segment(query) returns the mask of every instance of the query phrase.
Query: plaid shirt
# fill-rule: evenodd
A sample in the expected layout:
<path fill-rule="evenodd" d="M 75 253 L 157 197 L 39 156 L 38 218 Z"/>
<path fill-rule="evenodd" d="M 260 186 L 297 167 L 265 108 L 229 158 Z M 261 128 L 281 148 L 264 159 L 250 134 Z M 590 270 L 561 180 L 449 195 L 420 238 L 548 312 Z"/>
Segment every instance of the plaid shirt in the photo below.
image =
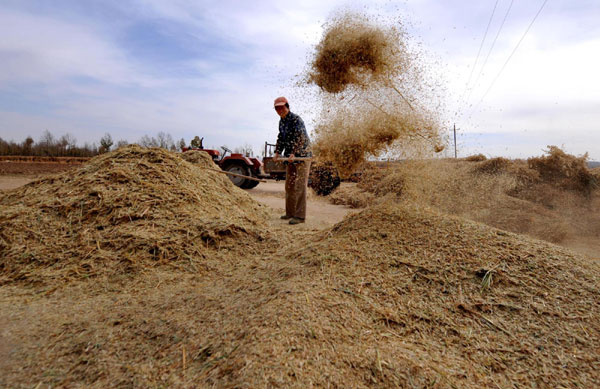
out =
<path fill-rule="evenodd" d="M 279 132 L 275 152 L 286 157 L 290 156 L 292 154 L 298 157 L 311 157 L 312 155 L 310 148 L 310 140 L 303 121 L 300 117 L 290 111 L 285 117 L 280 119 L 279 124 Z"/>

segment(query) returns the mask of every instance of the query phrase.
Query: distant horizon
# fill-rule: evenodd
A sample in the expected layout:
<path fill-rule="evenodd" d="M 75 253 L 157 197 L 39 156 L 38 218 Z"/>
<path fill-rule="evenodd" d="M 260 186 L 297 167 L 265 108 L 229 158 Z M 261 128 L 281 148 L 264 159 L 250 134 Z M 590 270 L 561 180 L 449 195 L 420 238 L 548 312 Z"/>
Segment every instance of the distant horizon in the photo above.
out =
<path fill-rule="evenodd" d="M 532 155 L 525 157 L 509 157 L 501 155 L 494 155 L 482 153 L 475 153 L 467 155 L 459 155 L 457 159 L 466 158 L 473 155 L 482 154 L 488 159 L 501 157 L 516 160 L 523 160 L 529 158 L 536 157 L 546 154 L 542 151 L 540 154 Z M 144 144 L 151 140 L 157 140 L 154 136 L 145 135 L 136 141 L 126 143 L 131 144 L 137 144 L 143 147 L 149 147 Z M 204 149 L 216 149 L 221 151 L 221 146 L 225 146 L 233 150 L 238 150 L 249 146 L 241 144 L 239 145 L 225 145 L 218 146 L 212 145 L 204 147 Z M 97 142 L 93 142 L 75 143 L 76 147 L 85 148 L 96 148 L 100 147 L 100 138 Z M 26 135 L 20 142 L 14 139 L 5 139 L 0 136 L 0 142 L 13 142 L 18 145 L 23 144 L 30 135 Z M 600 167 L 600 160 L 590 159 L 588 157 L 587 163 L 589 168 Z M 168 135 L 175 146 L 177 146 L 176 151 L 181 151 L 179 145 L 179 140 L 172 138 L 167 132 L 162 135 Z M 123 140 L 113 138 L 113 146 L 109 151 L 113 151 L 119 147 L 118 143 Z M 253 156 L 262 157 L 263 149 L 253 149 Z M 57 142 L 63 137 L 71 134 L 64 134 L 60 136 L 50 133 Z M 43 142 L 42 138 L 38 140 L 32 137 L 35 145 Z M 436 158 L 447 158 L 452 159 L 454 156 L 444 155 Z M 385 161 L 386 157 L 380 157 L 373 160 Z M 0 156 L 18 156 L 13 154 L 9 155 L 0 153 Z M 574 155 L 576 154 L 566 153 L 580 158 L 583 155 Z M 191 138 L 188 142 L 186 139 L 186 146 L 190 146 Z M 402 158 L 394 160 L 406 160 Z"/>

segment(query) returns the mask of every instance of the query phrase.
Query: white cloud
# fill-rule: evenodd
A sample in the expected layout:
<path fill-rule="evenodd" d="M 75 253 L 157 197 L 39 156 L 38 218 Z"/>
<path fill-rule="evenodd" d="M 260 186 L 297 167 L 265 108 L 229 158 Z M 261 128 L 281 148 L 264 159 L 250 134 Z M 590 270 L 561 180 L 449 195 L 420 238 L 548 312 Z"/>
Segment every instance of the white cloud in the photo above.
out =
<path fill-rule="evenodd" d="M 0 65 L 0 80 L 3 84 L 22 82 L 49 82 L 66 77 L 86 76 L 116 83 L 130 82 L 135 74 L 134 70 L 127 65 L 120 51 L 84 26 L 72 24 L 47 17 L 15 11 L 3 10 L 0 14 L 0 23 L 2 35 L 0 42 L 0 51 L 2 58 Z"/>
<path fill-rule="evenodd" d="M 312 94 L 294 87 L 294 76 L 302 71 L 312 47 L 320 37 L 322 24 L 330 13 L 347 1 L 326 2 L 314 0 L 299 3 L 177 0 L 139 0 L 114 4 L 133 19 L 164 20 L 182 26 L 187 34 L 203 38 L 209 32 L 230 48 L 228 61 L 239 64 L 231 69 L 208 58 L 194 58 L 185 63 L 203 76 L 149 73 L 143 63 L 130 57 L 117 36 L 122 25 L 110 20 L 94 20 L 82 14 L 80 19 L 45 16 L 0 7 L 0 91 L 22 89 L 25 99 L 31 85 L 38 85 L 38 89 L 30 89 L 40 104 L 47 100 L 50 113 L 25 115 L 0 106 L 0 135 L 20 139 L 26 131 L 35 137 L 45 129 L 75 133 L 79 140 L 96 140 L 106 131 L 113 132 L 113 137 L 137 140 L 142 134 L 167 131 L 177 138 L 204 135 L 209 145 L 252 143 L 257 150 L 264 140 L 275 140 L 277 119 L 271 107 L 273 97 L 285 95 L 292 99 L 292 108 L 303 116 L 310 127 L 317 108 Z M 481 133 L 480 146 L 503 155 L 531 154 L 552 143 L 569 145 L 577 154 L 589 150 L 594 158 L 600 159 L 600 140 L 595 127 L 599 120 L 600 83 L 594 82 L 596 69 L 600 68 L 600 42 L 589 2 L 583 10 L 572 9 L 573 4 L 558 1 L 548 6 L 488 96 L 470 117 L 464 116 L 457 125 L 471 135 Z M 463 90 L 491 9 L 489 4 L 424 0 L 403 4 L 392 4 L 383 0 L 374 2 L 349 2 L 355 9 L 369 3 L 369 10 L 383 10 L 391 15 L 407 13 L 415 20 L 407 26 L 434 56 L 433 71 L 445 73 L 450 94 L 450 110 Z M 500 38 L 472 99 L 478 101 L 518 40 L 539 4 L 519 3 Z M 435 62 L 437 56 L 447 64 L 441 70 Z M 92 78 L 94 83 L 81 83 L 76 77 Z M 486 134 L 500 134 L 491 139 Z"/>

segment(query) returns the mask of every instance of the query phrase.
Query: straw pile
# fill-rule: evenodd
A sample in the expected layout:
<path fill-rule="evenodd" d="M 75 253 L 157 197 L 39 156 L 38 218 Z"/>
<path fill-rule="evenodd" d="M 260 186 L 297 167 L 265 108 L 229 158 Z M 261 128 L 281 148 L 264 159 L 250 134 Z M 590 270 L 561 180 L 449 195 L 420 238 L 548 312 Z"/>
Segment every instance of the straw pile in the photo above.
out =
<path fill-rule="evenodd" d="M 179 154 L 181 158 L 190 163 L 199 165 L 202 169 L 202 167 L 216 168 L 214 163 L 208 163 L 213 161 L 212 160 L 209 154 L 203 151 L 194 150 L 190 150 Z"/>
<path fill-rule="evenodd" d="M 595 167 L 597 168 L 590 169 L 591 174 L 592 174 L 595 179 L 596 183 L 599 183 L 600 185 L 600 167 Z"/>
<path fill-rule="evenodd" d="M 481 154 L 475 154 L 477 155 L 472 155 L 465 158 L 466 161 L 471 162 L 479 162 L 487 160 L 487 158 L 485 155 Z"/>
<path fill-rule="evenodd" d="M 280 322 L 296 352 L 286 354 L 279 369 L 295 373 L 294 380 L 301 385 L 310 381 L 317 386 L 444 387 L 590 387 L 600 379 L 600 306 L 597 301 L 600 284 L 598 267 L 554 246 L 412 206 L 387 203 L 366 210 L 345 220 L 313 242 L 298 249 L 290 258 L 305 266 L 301 274 L 290 272 L 288 285 L 304 280 L 303 288 L 288 287 L 291 293 L 281 297 L 295 313 L 294 317 Z M 317 360 L 314 364 L 300 362 Z"/>
<path fill-rule="evenodd" d="M 348 186 L 342 185 L 335 190 L 329 197 L 329 199 L 333 204 L 338 205 L 346 205 L 352 208 L 364 208 L 371 205 L 375 203 L 376 198 L 374 194 L 359 189 L 354 186 Z"/>
<path fill-rule="evenodd" d="M 560 243 L 577 238 L 600 239 L 600 193 L 593 184 L 595 178 L 581 159 L 550 148 L 547 155 L 525 161 L 494 158 L 479 162 L 447 160 L 409 161 L 393 164 L 386 168 L 374 168 L 362 174 L 361 179 L 351 196 L 337 196 L 331 200 L 337 204 L 356 204 L 353 198 L 360 198 L 370 195 L 389 201 L 399 198 L 435 208 L 443 212 L 482 222 L 494 227 L 525 234 L 556 243 Z"/>
<path fill-rule="evenodd" d="M 538 172 L 542 181 L 555 183 L 558 187 L 569 190 L 573 190 L 587 194 L 590 194 L 592 190 L 596 189 L 600 186 L 597 180 L 587 167 L 587 154 L 580 157 L 569 155 L 556 146 L 548 146 L 547 155 L 528 159 L 528 164 L 530 168 Z"/>
<path fill-rule="evenodd" d="M 496 157 L 498 158 L 494 158 L 487 160 L 481 160 L 482 163 L 478 164 L 476 170 L 478 173 L 491 174 L 497 174 L 501 173 L 506 172 L 511 163 L 508 159 L 500 157 Z M 474 162 L 474 160 L 470 160 L 466 159 L 469 161 Z"/>
<path fill-rule="evenodd" d="M 19 340 L 5 364 L 0 363 L 0 386 L 19 387 L 38 381 L 46 386 L 127 387 L 452 387 L 593 387 L 600 378 L 600 307 L 597 298 L 600 288 L 599 267 L 555 246 L 413 206 L 389 202 L 356 214 L 326 231 L 296 239 L 292 245 L 283 240 L 278 247 L 261 242 L 241 259 L 211 260 L 206 272 L 196 274 L 158 270 L 120 285 L 106 287 L 90 282 L 86 288 L 71 287 L 47 295 L 44 289 L 26 304 L 14 304 L 21 296 L 6 297 L 9 288 L 0 289 L 0 310 L 9 308 L 11 325 L 4 326 L 7 342 Z"/>
<path fill-rule="evenodd" d="M 45 178 L 4 194 L 0 199 L 0 268 L 3 282 L 10 280 L 40 280 L 49 278 L 84 277 L 104 272 L 115 273 L 166 263 L 191 267 L 209 253 L 209 248 L 228 236 L 260 238 L 266 212 L 252 198 L 233 185 L 226 176 L 204 169 L 216 167 L 207 154 L 198 153 L 196 166 L 184 161 L 177 154 L 160 149 L 145 149 L 134 145 L 95 158 L 75 171 Z"/>

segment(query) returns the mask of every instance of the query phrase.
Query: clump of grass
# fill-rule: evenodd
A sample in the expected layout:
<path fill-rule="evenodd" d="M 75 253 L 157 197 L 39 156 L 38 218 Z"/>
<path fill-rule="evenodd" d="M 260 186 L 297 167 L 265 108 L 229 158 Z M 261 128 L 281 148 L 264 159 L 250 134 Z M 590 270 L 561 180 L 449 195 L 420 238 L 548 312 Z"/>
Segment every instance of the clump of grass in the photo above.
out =
<path fill-rule="evenodd" d="M 494 158 L 487 160 L 483 160 L 483 162 L 476 167 L 476 171 L 480 173 L 489 174 L 497 174 L 505 172 L 511 164 L 511 163 L 508 159 L 500 157 L 496 157 L 498 158 Z"/>
<path fill-rule="evenodd" d="M 465 161 L 472 162 L 479 162 L 486 161 L 487 159 L 487 157 L 485 155 L 481 154 L 475 154 L 477 155 L 472 155 L 465 158 Z"/>
<path fill-rule="evenodd" d="M 354 185 L 352 186 L 342 186 L 335 190 L 330 196 L 330 200 L 333 204 L 340 205 L 346 205 L 352 208 L 364 208 L 368 206 L 373 204 L 375 200 L 375 195 L 369 192 L 364 191 Z"/>
<path fill-rule="evenodd" d="M 587 166 L 588 154 L 578 157 L 567 154 L 562 150 L 556 146 L 548 146 L 545 156 L 529 158 L 528 163 L 529 167 L 539 173 L 541 179 L 546 182 L 551 182 L 564 189 L 573 190 L 587 194 L 590 194 L 592 190 L 598 188 L 599 184 L 597 179 Z"/>

